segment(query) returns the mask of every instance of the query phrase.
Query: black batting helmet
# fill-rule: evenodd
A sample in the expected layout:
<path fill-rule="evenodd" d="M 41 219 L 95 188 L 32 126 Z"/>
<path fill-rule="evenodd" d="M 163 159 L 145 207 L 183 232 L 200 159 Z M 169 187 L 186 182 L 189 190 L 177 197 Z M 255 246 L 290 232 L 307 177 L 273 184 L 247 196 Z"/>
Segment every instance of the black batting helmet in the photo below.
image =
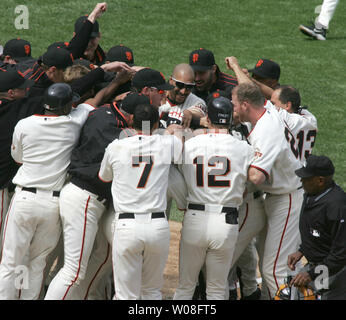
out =
<path fill-rule="evenodd" d="M 213 98 L 209 100 L 208 107 L 208 116 L 210 120 L 213 124 L 226 125 L 227 125 L 231 124 L 233 117 L 233 105 L 231 101 L 227 98 L 222 96 L 217 92 L 213 95 Z"/>
<path fill-rule="evenodd" d="M 52 85 L 46 90 L 44 97 L 45 109 L 49 110 L 50 111 L 54 111 L 62 109 L 66 106 L 75 102 L 79 100 L 80 96 L 72 91 L 72 89 L 69 84 L 63 83 L 56 83 Z"/>

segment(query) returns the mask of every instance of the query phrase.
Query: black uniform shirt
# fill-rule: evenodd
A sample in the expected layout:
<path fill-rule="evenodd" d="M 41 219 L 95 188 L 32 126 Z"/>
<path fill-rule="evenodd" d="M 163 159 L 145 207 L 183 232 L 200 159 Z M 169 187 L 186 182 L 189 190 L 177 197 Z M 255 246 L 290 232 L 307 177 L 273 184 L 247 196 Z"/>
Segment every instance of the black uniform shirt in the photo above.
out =
<path fill-rule="evenodd" d="M 11 155 L 11 146 L 14 129 L 19 120 L 23 119 L 34 114 L 44 114 L 43 101 L 43 97 L 34 97 L 32 98 L 25 98 L 11 101 L 6 99 L 0 100 L 0 189 L 7 187 L 18 170 L 18 166 L 13 159 Z"/>
<path fill-rule="evenodd" d="M 339 186 L 334 183 L 331 187 L 318 195 L 308 197 L 305 194 L 299 225 L 302 243 L 299 249 L 311 264 L 321 264 L 327 266 L 329 271 L 330 276 L 341 270 L 346 264 L 346 194 Z M 314 270 L 308 272 L 313 280 L 319 275 L 314 273 Z"/>
<path fill-rule="evenodd" d="M 235 86 L 237 86 L 238 83 L 236 78 L 220 71 L 218 71 L 217 79 L 210 89 L 211 90 L 203 91 L 198 91 L 195 87 L 192 92 L 199 97 L 205 101 L 210 93 L 220 90 L 225 91 L 230 93 Z"/>
<path fill-rule="evenodd" d="M 78 145 L 73 149 L 69 171 L 71 178 L 71 182 L 82 188 L 109 200 L 111 199 L 111 183 L 103 183 L 98 177 L 98 173 L 106 148 L 114 139 L 118 139 L 121 133 L 124 137 L 134 135 L 133 129 L 123 129 L 128 127 L 127 123 L 117 106 L 115 102 L 111 105 L 103 106 L 90 112 L 87 120 L 82 128 Z"/>

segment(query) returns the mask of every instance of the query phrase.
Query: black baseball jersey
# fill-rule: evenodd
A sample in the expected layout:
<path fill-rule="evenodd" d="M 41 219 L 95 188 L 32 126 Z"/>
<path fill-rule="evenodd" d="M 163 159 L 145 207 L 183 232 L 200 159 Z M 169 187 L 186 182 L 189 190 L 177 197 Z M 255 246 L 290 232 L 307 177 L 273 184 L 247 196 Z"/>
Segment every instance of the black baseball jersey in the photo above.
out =
<path fill-rule="evenodd" d="M 108 199 L 111 199 L 111 183 L 103 183 L 98 177 L 98 173 L 105 150 L 109 143 L 123 135 L 124 137 L 133 135 L 135 131 L 129 128 L 126 120 L 115 103 L 107 106 L 103 106 L 90 112 L 88 118 L 81 131 L 80 138 L 78 144 L 74 149 L 72 153 L 71 162 L 68 173 L 72 176 L 71 182 L 88 191 Z"/>
<path fill-rule="evenodd" d="M 305 195 L 300 218 L 299 226 L 302 242 L 299 250 L 307 259 L 309 263 L 316 264 L 322 264 L 328 267 L 329 275 L 334 274 L 343 268 L 346 264 L 346 194 L 339 186 L 334 183 L 330 188 L 315 196 L 309 196 Z M 319 275 L 314 273 L 314 270 L 310 270 L 309 273 L 313 280 Z"/>
<path fill-rule="evenodd" d="M 6 99 L 0 100 L 0 189 L 7 187 L 18 170 L 18 166 L 13 159 L 11 155 L 11 146 L 14 129 L 19 120 L 23 119 L 34 114 L 44 114 L 43 101 L 43 97 L 25 98 L 11 101 Z"/>
<path fill-rule="evenodd" d="M 205 91 L 198 91 L 195 87 L 192 92 L 199 97 L 206 101 L 207 98 L 209 94 L 218 90 L 226 91 L 230 96 L 232 90 L 238 83 L 236 78 L 232 76 L 222 72 L 218 69 L 217 75 L 217 79 L 216 81 L 209 90 Z"/>

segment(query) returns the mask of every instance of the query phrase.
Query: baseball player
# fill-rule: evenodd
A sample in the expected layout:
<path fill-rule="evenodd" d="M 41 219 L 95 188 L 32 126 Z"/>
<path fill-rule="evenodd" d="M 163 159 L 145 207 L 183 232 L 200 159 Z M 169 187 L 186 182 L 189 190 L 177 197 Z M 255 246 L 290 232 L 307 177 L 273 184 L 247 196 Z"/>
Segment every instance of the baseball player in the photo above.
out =
<path fill-rule="evenodd" d="M 109 207 L 103 214 L 99 222 L 99 231 L 96 236 L 93 249 L 89 261 L 85 277 L 79 284 L 76 289 L 76 299 L 100 300 L 111 299 L 109 291 L 109 274 L 112 274 L 112 259 L 111 255 L 112 249 L 115 212 L 112 203 Z M 171 166 L 169 170 L 167 196 L 167 204 L 171 200 L 175 200 L 179 210 L 185 210 L 186 206 L 187 188 L 183 176 L 175 166 Z M 167 205 L 166 215 L 169 220 L 169 213 Z"/>
<path fill-rule="evenodd" d="M 64 234 L 64 265 L 50 284 L 45 299 L 82 299 L 82 296 L 78 297 L 73 292 L 80 282 L 85 276 L 88 263 L 98 229 L 98 223 L 107 206 L 107 202 L 111 201 L 110 184 L 105 184 L 100 181 L 97 176 L 104 153 L 105 148 L 122 133 L 121 127 L 126 127 L 131 125 L 134 110 L 137 105 L 143 103 L 149 103 L 149 99 L 143 95 L 135 93 L 128 95 L 119 106 L 101 107 L 90 113 L 88 119 L 82 129 L 79 141 L 72 153 L 69 171 L 71 178 L 70 182 L 63 187 L 60 198 L 60 212 Z"/>
<path fill-rule="evenodd" d="M 163 280 L 163 272 L 168 255 L 170 232 L 168 222 L 165 215 L 166 205 L 166 196 L 169 171 L 172 161 L 179 160 L 182 150 L 182 142 L 176 137 L 172 135 L 150 135 L 159 126 L 159 114 L 157 108 L 151 105 L 138 105 L 134 111 L 133 128 L 139 133 L 132 137 L 112 142 L 107 148 L 101 164 L 99 175 L 100 179 L 106 182 L 112 181 L 112 194 L 114 207 L 116 214 L 113 243 L 113 270 L 116 299 L 162 299 L 161 289 Z"/>
<path fill-rule="evenodd" d="M 205 101 L 209 94 L 215 91 L 220 90 L 231 92 L 233 88 L 237 85 L 237 81 L 235 77 L 220 71 L 219 66 L 215 63 L 215 59 L 212 51 L 202 48 L 191 51 L 189 58 L 189 64 L 193 69 L 195 73 L 195 81 L 196 85 L 192 92 Z"/>
<path fill-rule="evenodd" d="M 22 164 L 16 175 L 13 179 L 13 183 L 17 186 L 7 217 L 4 232 L 2 254 L 0 268 L 0 299 L 16 299 L 16 289 L 19 289 L 15 274 L 17 268 L 24 264 L 24 258 L 28 258 L 26 275 L 27 288 L 23 288 L 21 299 L 37 299 L 42 285 L 43 273 L 47 256 L 57 244 L 61 231 L 59 215 L 59 199 L 60 191 L 65 181 L 72 150 L 78 139 L 81 128 L 87 118 L 89 111 L 93 109 L 90 105 L 81 104 L 71 111 L 72 103 L 79 100 L 79 96 L 74 94 L 69 85 L 62 83 L 56 83 L 49 87 L 45 95 L 46 115 L 34 115 L 18 122 L 13 135 L 12 150 L 12 155 L 15 161 Z"/>
<path fill-rule="evenodd" d="M 308 36 L 317 40 L 326 40 L 326 36 L 328 28 L 329 28 L 329 24 L 332 19 L 339 1 L 340 0 L 324 0 L 322 4 L 320 13 L 316 20 L 314 24 L 309 26 L 304 25 L 300 25 L 299 28 L 302 33 Z"/>
<path fill-rule="evenodd" d="M 296 158 L 297 158 L 303 166 L 307 158 L 311 153 L 316 139 L 317 131 L 317 121 L 314 115 L 305 108 L 302 108 L 300 104 L 301 99 L 298 90 L 290 86 L 282 86 L 272 92 L 271 102 L 276 106 L 280 116 L 284 121 L 287 127 L 285 130 L 285 136 L 290 145 L 292 151 Z"/>
<path fill-rule="evenodd" d="M 296 249 L 299 243 L 298 223 L 303 194 L 300 181 L 295 177 L 294 170 L 301 165 L 294 155 L 285 137 L 285 125 L 274 106 L 269 109 L 270 102 L 264 107 L 265 100 L 258 86 L 253 83 L 242 83 L 233 90 L 232 95 L 235 111 L 239 116 L 241 121 L 249 121 L 253 127 L 247 139 L 255 149 L 258 156 L 252 164 L 249 170 L 249 180 L 266 193 L 264 202 L 265 212 L 267 220 L 267 232 L 264 245 L 261 268 L 263 277 L 269 290 L 270 297 L 273 297 L 286 276 L 286 257 L 292 249 Z"/>
<path fill-rule="evenodd" d="M 185 142 L 183 160 L 181 170 L 186 182 L 188 190 L 188 204 L 183 223 L 181 235 L 179 273 L 179 284 L 173 299 L 192 299 L 199 273 L 204 263 L 206 264 L 206 294 L 208 300 L 224 300 L 227 278 L 230 267 L 235 245 L 238 235 L 238 209 L 242 201 L 249 166 L 253 159 L 255 150 L 245 142 L 235 139 L 229 133 L 229 126 L 232 120 L 233 108 L 230 100 L 216 93 L 214 97 L 208 104 L 209 132 L 194 137 Z"/>
<path fill-rule="evenodd" d="M 195 126 L 199 126 L 199 119 L 205 115 L 206 109 L 205 101 L 193 94 L 191 90 L 195 87 L 194 72 L 189 64 L 182 63 L 175 66 L 171 76 L 169 82 L 174 88 L 168 91 L 166 103 L 160 106 L 159 110 L 161 119 L 166 120 L 163 114 L 167 114 L 174 107 L 178 108 L 183 114 L 182 125 L 185 127 L 190 127 L 191 121 L 195 122 Z"/>

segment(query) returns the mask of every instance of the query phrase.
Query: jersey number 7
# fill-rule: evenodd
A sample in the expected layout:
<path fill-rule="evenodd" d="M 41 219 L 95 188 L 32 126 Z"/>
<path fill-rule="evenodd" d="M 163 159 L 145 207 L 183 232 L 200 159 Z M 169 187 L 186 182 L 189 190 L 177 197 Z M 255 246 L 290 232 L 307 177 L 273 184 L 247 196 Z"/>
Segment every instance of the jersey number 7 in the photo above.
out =
<path fill-rule="evenodd" d="M 145 156 L 139 155 L 141 156 L 133 156 L 132 159 L 132 167 L 139 167 L 140 165 L 140 163 L 144 162 L 145 164 L 142 174 L 139 181 L 137 185 L 137 188 L 145 188 L 146 185 L 148 180 L 154 163 L 153 158 L 151 155 Z"/>
<path fill-rule="evenodd" d="M 212 156 L 208 161 L 208 167 L 215 167 L 217 163 L 221 163 L 223 168 L 217 169 L 213 169 L 208 172 L 208 187 L 230 187 L 230 180 L 217 180 L 216 177 L 224 176 L 228 175 L 231 169 L 231 165 L 230 161 L 227 157 L 221 156 Z M 196 183 L 198 187 L 204 187 L 204 156 L 198 156 L 193 159 L 193 164 L 196 165 Z"/>

